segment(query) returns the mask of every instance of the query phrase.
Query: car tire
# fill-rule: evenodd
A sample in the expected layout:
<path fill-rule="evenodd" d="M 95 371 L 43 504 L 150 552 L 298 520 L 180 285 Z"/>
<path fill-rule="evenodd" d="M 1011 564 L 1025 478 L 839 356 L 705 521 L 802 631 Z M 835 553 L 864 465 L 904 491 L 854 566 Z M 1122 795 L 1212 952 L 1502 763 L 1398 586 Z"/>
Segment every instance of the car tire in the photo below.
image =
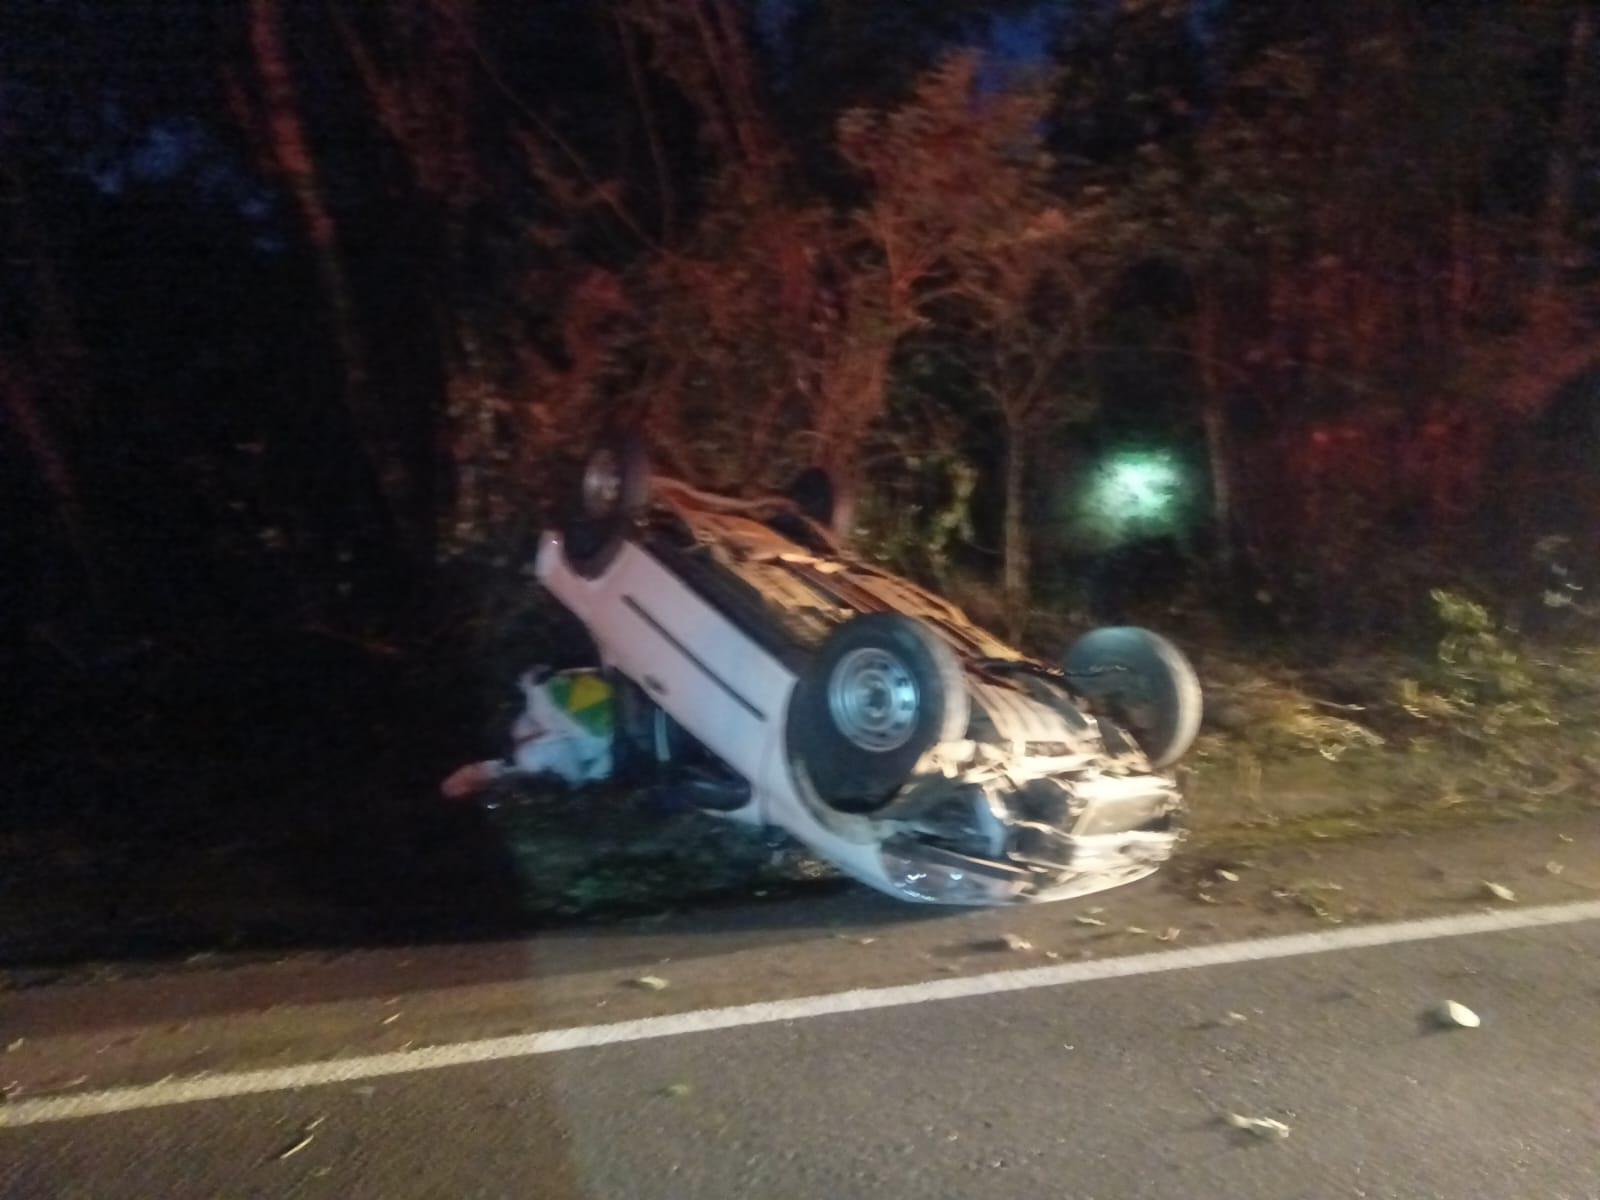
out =
<path fill-rule="evenodd" d="M 836 491 L 832 478 L 826 470 L 820 467 L 810 467 L 802 471 L 793 479 L 785 490 L 785 495 L 792 501 L 799 512 L 810 520 L 826 529 L 833 530 L 836 506 Z"/>
<path fill-rule="evenodd" d="M 843 813 L 869 813 L 883 806 L 907 782 L 915 765 L 932 746 L 965 736 L 970 713 L 970 700 L 962 667 L 953 650 L 926 624 L 898 613 L 873 613 L 855 617 L 832 631 L 797 684 L 788 712 L 787 735 L 790 759 L 820 800 Z"/>
<path fill-rule="evenodd" d="M 595 578 L 605 570 L 625 541 L 628 533 L 649 509 L 651 468 L 643 439 L 634 433 L 613 433 L 603 437 L 589 454 L 568 499 L 569 514 L 563 525 L 563 551 L 574 572 L 586 578 Z"/>
<path fill-rule="evenodd" d="M 1168 640 L 1148 630 L 1130 625 L 1097 629 L 1076 641 L 1064 657 L 1063 668 L 1070 689 L 1127 731 L 1156 769 L 1170 767 L 1188 751 L 1199 731 L 1203 709 L 1202 691 L 1196 672 L 1185 655 Z"/>

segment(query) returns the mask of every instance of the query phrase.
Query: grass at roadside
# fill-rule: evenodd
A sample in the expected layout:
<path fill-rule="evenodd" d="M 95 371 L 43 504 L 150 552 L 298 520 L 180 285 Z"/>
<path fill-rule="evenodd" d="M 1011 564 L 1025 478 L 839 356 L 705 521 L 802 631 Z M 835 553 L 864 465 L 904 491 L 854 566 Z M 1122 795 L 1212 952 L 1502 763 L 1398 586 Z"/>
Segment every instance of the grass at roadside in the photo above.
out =
<path fill-rule="evenodd" d="M 1391 656 L 1341 660 L 1316 669 L 1261 668 L 1221 660 L 1209 665 L 1207 730 L 1183 767 L 1193 815 L 1195 845 L 1343 837 L 1579 810 L 1600 801 L 1600 646 L 1544 646 L 1514 652 L 1500 644 L 1492 668 L 1506 674 L 1496 680 L 1482 661 Z"/>

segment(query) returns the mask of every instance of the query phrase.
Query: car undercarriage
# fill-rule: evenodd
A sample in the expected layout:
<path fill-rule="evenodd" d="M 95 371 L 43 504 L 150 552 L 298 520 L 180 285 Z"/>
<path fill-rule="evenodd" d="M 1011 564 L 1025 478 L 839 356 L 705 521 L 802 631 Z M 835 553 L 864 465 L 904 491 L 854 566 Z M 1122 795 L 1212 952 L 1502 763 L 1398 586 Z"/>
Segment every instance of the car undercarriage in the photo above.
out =
<path fill-rule="evenodd" d="M 781 828 L 863 881 L 905 899 L 954 903 L 1001 903 L 1079 895 L 1147 875 L 1169 856 L 1181 835 L 1182 798 L 1168 768 L 1194 737 L 1200 695 L 1189 664 L 1167 641 L 1140 629 L 1100 629 L 1079 640 L 1060 667 L 1038 661 L 1005 644 L 941 597 L 845 552 L 825 525 L 784 497 L 732 499 L 649 474 L 585 485 L 579 516 L 543 540 L 538 576 L 590 629 L 628 711 L 618 727 L 632 758 L 689 784 L 697 806 L 721 816 Z M 627 447 L 610 452 L 613 468 L 643 460 Z"/>

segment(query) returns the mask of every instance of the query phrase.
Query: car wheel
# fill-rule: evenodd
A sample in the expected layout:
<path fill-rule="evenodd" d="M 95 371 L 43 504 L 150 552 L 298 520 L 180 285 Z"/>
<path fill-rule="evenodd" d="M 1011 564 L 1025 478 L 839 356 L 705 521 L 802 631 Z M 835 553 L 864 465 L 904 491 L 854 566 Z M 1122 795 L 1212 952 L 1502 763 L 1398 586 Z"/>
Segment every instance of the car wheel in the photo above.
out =
<path fill-rule="evenodd" d="M 632 433 L 606 435 L 589 454 L 569 501 L 570 515 L 564 524 L 563 543 L 566 557 L 575 572 L 590 579 L 603 572 L 622 545 L 630 529 L 647 511 L 650 498 L 650 467 L 643 439 Z"/>
<path fill-rule="evenodd" d="M 836 505 L 836 493 L 832 479 L 827 471 L 819 467 L 810 467 L 800 472 L 785 490 L 785 494 L 805 517 L 827 529 L 833 529 Z"/>
<path fill-rule="evenodd" d="M 856 617 L 837 628 L 822 644 L 813 662 L 798 683 L 788 712 L 788 754 L 822 801 L 843 812 L 866 813 L 883 806 L 906 781 L 915 765 L 933 745 L 965 736 L 971 707 L 963 670 L 954 652 L 928 625 L 899 613 L 874 613 Z"/>
<path fill-rule="evenodd" d="M 1080 638 L 1068 651 L 1062 664 L 1070 689 L 1128 731 L 1154 767 L 1165 768 L 1177 762 L 1189 749 L 1199 731 L 1203 707 L 1200 681 L 1186 656 L 1170 641 L 1148 630 L 1132 626 L 1100 628 Z"/>

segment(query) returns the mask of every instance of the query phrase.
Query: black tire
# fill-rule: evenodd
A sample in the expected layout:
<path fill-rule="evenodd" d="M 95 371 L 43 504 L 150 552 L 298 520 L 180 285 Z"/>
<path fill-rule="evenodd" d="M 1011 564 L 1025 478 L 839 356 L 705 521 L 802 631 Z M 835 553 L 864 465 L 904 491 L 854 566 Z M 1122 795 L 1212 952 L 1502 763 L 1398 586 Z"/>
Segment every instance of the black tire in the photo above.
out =
<path fill-rule="evenodd" d="M 1079 639 L 1067 652 L 1063 665 L 1070 689 L 1127 730 L 1155 768 L 1172 766 L 1188 751 L 1199 731 L 1203 708 L 1202 692 L 1196 672 L 1185 655 L 1166 638 L 1137 626 L 1099 628 Z"/>
<path fill-rule="evenodd" d="M 965 736 L 970 715 L 970 700 L 963 669 L 953 650 L 926 624 L 898 613 L 874 613 L 855 617 L 831 633 L 798 683 L 788 711 L 787 742 L 790 759 L 822 801 L 843 812 L 869 813 L 883 806 L 906 783 L 914 766 L 933 745 Z"/>
<path fill-rule="evenodd" d="M 634 433 L 617 433 L 604 436 L 592 450 L 571 490 L 568 502 L 569 515 L 563 524 L 563 547 L 568 562 L 579 575 L 593 579 L 606 569 L 635 525 L 649 510 L 651 473 L 644 440 Z"/>
<path fill-rule="evenodd" d="M 853 496 L 849 489 L 841 489 L 829 472 L 820 467 L 810 467 L 799 473 L 785 490 L 784 494 L 804 517 L 828 532 L 834 543 L 841 546 L 848 543 L 854 522 Z M 807 539 L 802 535 L 799 539 L 804 543 Z"/>
<path fill-rule="evenodd" d="M 800 472 L 785 490 L 785 494 L 795 505 L 802 515 L 819 525 L 831 531 L 834 525 L 836 502 L 836 492 L 831 476 L 822 467 L 811 467 Z"/>

